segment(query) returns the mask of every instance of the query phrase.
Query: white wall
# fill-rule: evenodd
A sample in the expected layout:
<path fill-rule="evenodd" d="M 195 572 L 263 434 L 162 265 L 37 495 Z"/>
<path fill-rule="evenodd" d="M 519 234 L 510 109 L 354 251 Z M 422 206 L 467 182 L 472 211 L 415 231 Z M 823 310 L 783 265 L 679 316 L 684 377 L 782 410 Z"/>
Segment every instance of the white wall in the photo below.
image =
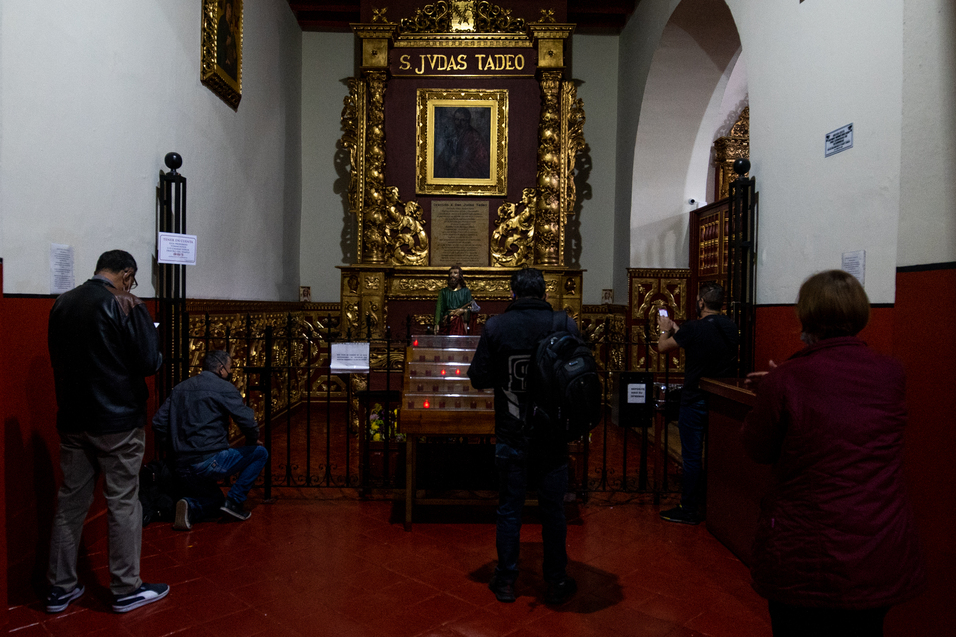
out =
<path fill-rule="evenodd" d="M 894 295 L 900 186 L 903 0 L 850 0 L 840 3 L 786 3 L 728 0 L 746 65 L 751 113 L 751 159 L 760 194 L 760 247 L 757 284 L 757 303 L 793 303 L 801 280 L 816 270 L 839 267 L 842 252 L 865 250 L 867 259 L 866 287 L 873 303 L 893 302 Z M 680 166 L 692 140 L 670 144 L 662 138 L 643 146 L 633 159 L 634 175 L 630 182 L 631 218 L 639 221 L 631 230 L 632 258 L 642 259 L 641 241 L 665 242 L 649 265 L 674 267 L 684 259 L 676 254 L 686 211 L 674 210 L 657 218 L 642 206 L 660 199 L 660 174 L 640 172 L 655 162 Z M 620 95 L 639 96 L 646 105 L 655 84 L 641 82 L 641 70 L 651 68 L 656 56 L 678 53 L 656 48 L 671 41 L 657 37 L 652 48 L 647 39 L 663 32 L 674 0 L 643 0 L 622 37 Z M 824 134 L 850 122 L 855 125 L 854 149 L 823 159 Z M 637 142 L 654 119 L 621 98 L 619 166 L 629 150 L 621 121 L 631 117 L 640 118 L 634 138 Z M 619 180 L 617 205 L 620 216 L 624 193 Z M 674 259 L 668 253 L 668 235 L 674 235 Z"/>
<path fill-rule="evenodd" d="M 901 171 L 902 179 L 899 224 L 899 265 L 904 266 L 955 262 L 956 258 L 956 214 L 952 211 L 956 200 L 956 4 L 949 0 L 905 1 L 903 34 L 902 137 Z"/>
<path fill-rule="evenodd" d="M 760 221 L 757 290 L 758 303 L 793 303 L 801 281 L 815 271 L 840 267 L 842 252 L 866 250 L 866 288 L 872 303 L 894 302 L 898 212 L 900 201 L 900 142 L 902 66 L 902 0 L 850 0 L 839 3 L 775 3 L 729 0 L 739 30 L 748 70 L 751 117 L 751 163 L 760 193 Z M 824 159 L 824 135 L 850 122 L 854 124 L 854 148 Z"/>
<path fill-rule="evenodd" d="M 579 214 L 568 218 L 568 230 L 580 236 L 580 257 L 577 264 L 584 270 L 584 304 L 600 304 L 602 289 L 613 287 L 614 259 L 612 247 L 615 234 L 615 157 L 617 141 L 618 36 L 574 35 L 573 40 L 573 54 L 569 77 L 578 81 L 578 97 L 582 99 L 586 116 L 584 135 L 587 145 L 585 157 L 578 159 L 577 197 Z M 615 303 L 626 303 L 626 290 L 615 296 Z M 570 259 L 568 265 L 576 265 Z"/>
<path fill-rule="evenodd" d="M 355 76 L 357 67 L 354 57 L 356 37 L 351 33 L 310 33 L 302 33 L 302 208 L 300 258 L 301 284 L 311 286 L 312 300 L 318 302 L 338 302 L 340 298 L 340 280 L 335 266 L 356 263 L 355 217 L 349 213 L 347 199 L 349 155 L 340 145 L 343 101 L 348 94 L 347 78 Z"/>
<path fill-rule="evenodd" d="M 301 33 L 285 0 L 255 0 L 244 3 L 243 98 L 236 113 L 199 82 L 201 3 L 142 0 L 137 2 L 4 0 L 0 7 L 0 254 L 4 260 L 5 293 L 47 293 L 49 243 L 63 243 L 75 246 L 77 284 L 92 274 L 97 256 L 106 249 L 127 248 L 140 263 L 140 295 L 153 295 L 150 266 L 155 250 L 155 190 L 164 155 L 174 149 L 185 158 L 181 171 L 188 179 L 188 232 L 199 237 L 199 264 L 187 270 L 189 297 L 270 300 L 297 299 L 300 195 L 300 119 L 299 76 Z"/>

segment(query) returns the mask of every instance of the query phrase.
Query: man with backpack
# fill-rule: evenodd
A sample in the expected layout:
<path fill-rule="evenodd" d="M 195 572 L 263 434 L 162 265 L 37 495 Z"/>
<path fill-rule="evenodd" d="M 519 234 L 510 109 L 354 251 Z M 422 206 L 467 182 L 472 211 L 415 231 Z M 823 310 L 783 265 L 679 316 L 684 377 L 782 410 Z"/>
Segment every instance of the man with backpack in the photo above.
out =
<path fill-rule="evenodd" d="M 696 301 L 698 320 L 685 322 L 678 327 L 669 317 L 658 315 L 658 321 L 661 332 L 657 348 L 659 352 L 664 353 L 682 347 L 685 351 L 685 371 L 678 420 L 682 460 L 682 494 L 679 506 L 660 512 L 660 517 L 666 521 L 694 525 L 699 524 L 702 519 L 701 511 L 704 503 L 704 480 L 702 466 L 704 435 L 708 417 L 706 397 L 699 387 L 701 377 L 719 378 L 734 376 L 738 352 L 738 328 L 733 321 L 721 313 L 724 300 L 724 289 L 715 282 L 706 282 L 701 285 Z"/>
<path fill-rule="evenodd" d="M 529 481 L 537 486 L 544 550 L 543 571 L 548 587 L 545 600 L 549 604 L 561 604 L 577 591 L 576 581 L 566 574 L 568 560 L 566 546 L 567 525 L 564 510 L 564 498 L 568 484 L 568 456 L 567 439 L 560 436 L 547 436 L 534 429 L 534 416 L 530 411 L 527 381 L 536 347 L 541 340 L 553 332 L 562 331 L 575 335 L 579 332 L 574 322 L 565 312 L 555 313 L 546 299 L 545 282 L 541 271 L 526 267 L 511 276 L 512 302 L 503 314 L 492 317 L 486 323 L 468 372 L 473 386 L 478 389 L 494 388 L 495 410 L 496 466 L 499 478 L 499 503 L 497 511 L 496 540 L 498 563 L 489 586 L 499 602 L 514 602 L 516 598 L 514 586 L 518 573 L 521 519 Z"/>

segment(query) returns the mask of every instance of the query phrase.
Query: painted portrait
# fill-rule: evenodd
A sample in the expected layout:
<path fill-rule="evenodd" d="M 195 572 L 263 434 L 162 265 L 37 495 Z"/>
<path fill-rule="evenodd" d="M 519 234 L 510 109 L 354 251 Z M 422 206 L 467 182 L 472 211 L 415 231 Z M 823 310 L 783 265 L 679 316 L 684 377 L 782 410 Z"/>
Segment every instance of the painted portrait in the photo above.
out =
<path fill-rule="evenodd" d="M 504 195 L 507 189 L 507 90 L 451 90 L 419 89 L 418 94 L 416 182 L 418 194 Z"/>

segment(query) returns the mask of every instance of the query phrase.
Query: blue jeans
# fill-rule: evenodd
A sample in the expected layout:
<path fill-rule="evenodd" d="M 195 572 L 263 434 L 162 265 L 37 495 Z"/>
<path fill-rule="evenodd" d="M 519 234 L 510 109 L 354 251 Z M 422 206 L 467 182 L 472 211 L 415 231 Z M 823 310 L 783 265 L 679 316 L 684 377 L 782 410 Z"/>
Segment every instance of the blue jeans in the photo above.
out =
<path fill-rule="evenodd" d="M 707 403 L 705 399 L 690 404 L 680 406 L 678 422 L 681 445 L 682 463 L 682 486 L 681 507 L 695 514 L 700 514 L 704 502 L 704 480 L 702 467 L 703 447 L 705 431 L 708 419 Z"/>
<path fill-rule="evenodd" d="M 544 550 L 543 567 L 544 578 L 548 581 L 558 581 L 566 577 L 567 557 L 566 545 L 567 527 L 564 509 L 564 498 L 568 484 L 567 453 L 563 457 L 549 456 L 537 456 L 532 452 L 530 456 L 499 443 L 496 447 L 496 463 L 499 479 L 499 503 L 497 511 L 496 540 L 498 559 L 495 576 L 503 581 L 512 583 L 517 579 L 523 506 L 525 502 L 529 479 L 537 485 L 538 500 L 542 526 L 542 537 Z"/>
<path fill-rule="evenodd" d="M 261 472 L 268 458 L 268 453 L 264 446 L 253 445 L 227 449 L 214 454 L 199 462 L 179 471 L 180 484 L 184 498 L 188 504 L 191 518 L 198 520 L 215 514 L 225 501 L 218 483 L 231 475 L 239 474 L 226 496 L 237 503 L 242 504 L 246 499 L 248 493 Z"/>

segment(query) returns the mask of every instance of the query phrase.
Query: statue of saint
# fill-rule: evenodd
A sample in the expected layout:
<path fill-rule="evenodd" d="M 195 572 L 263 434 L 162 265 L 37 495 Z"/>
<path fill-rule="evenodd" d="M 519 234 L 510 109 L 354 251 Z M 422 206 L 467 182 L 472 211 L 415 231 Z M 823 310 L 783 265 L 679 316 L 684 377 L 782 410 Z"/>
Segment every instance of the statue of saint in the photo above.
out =
<path fill-rule="evenodd" d="M 460 267 L 456 265 L 448 270 L 448 286 L 440 291 L 436 305 L 435 318 L 436 333 L 442 334 L 459 335 L 466 335 L 471 316 L 471 309 L 473 302 L 470 290 L 466 286 L 465 279 Z"/>

